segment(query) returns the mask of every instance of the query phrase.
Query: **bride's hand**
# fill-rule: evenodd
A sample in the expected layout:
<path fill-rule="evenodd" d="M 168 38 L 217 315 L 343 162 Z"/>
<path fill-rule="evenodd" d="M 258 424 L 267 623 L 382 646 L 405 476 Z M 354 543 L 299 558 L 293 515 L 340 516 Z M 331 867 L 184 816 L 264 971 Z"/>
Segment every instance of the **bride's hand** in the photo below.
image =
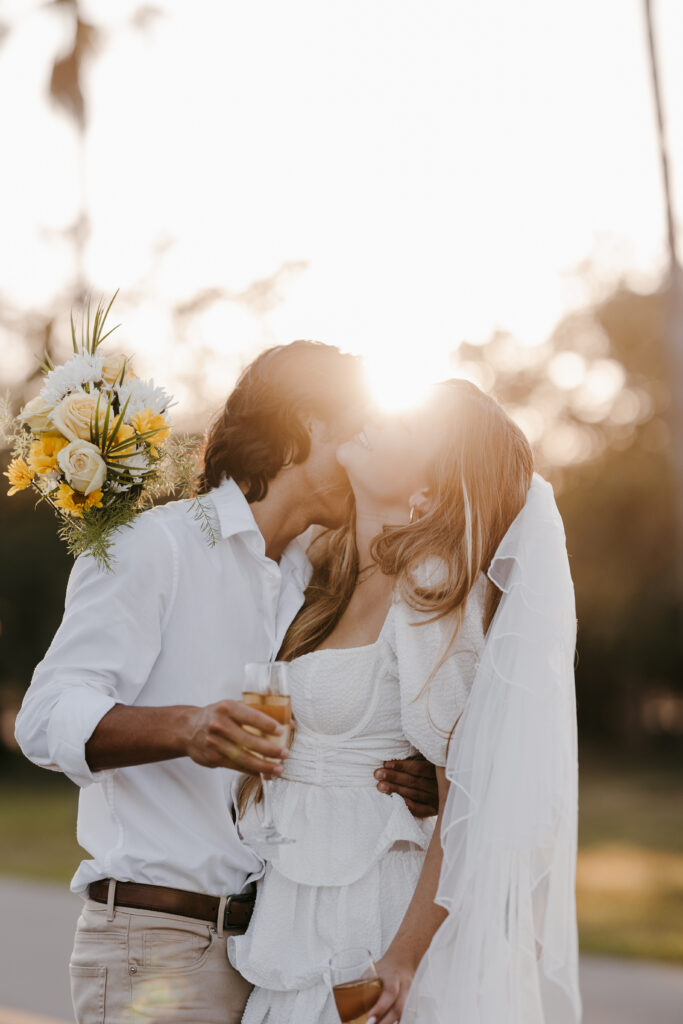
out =
<path fill-rule="evenodd" d="M 414 964 L 388 952 L 377 964 L 377 972 L 383 983 L 382 995 L 370 1011 L 367 1024 L 396 1024 L 400 1021 L 407 997 L 415 972 Z"/>

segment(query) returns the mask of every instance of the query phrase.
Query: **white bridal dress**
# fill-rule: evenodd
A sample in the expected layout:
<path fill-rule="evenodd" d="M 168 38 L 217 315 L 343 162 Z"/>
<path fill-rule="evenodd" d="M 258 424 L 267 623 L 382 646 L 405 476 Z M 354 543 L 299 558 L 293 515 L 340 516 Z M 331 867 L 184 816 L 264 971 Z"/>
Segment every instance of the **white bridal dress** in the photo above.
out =
<path fill-rule="evenodd" d="M 400 796 L 379 793 L 373 773 L 384 760 L 406 758 L 419 751 L 435 764 L 446 765 L 448 735 L 467 701 L 483 643 L 482 620 L 487 581 L 483 575 L 470 593 L 465 618 L 447 662 L 425 689 L 430 671 L 437 666 L 453 627 L 443 621 L 415 626 L 410 623 L 425 619 L 398 601 L 393 604 L 376 644 L 350 649 L 325 649 L 300 657 L 291 663 L 291 696 L 297 729 L 283 778 L 275 782 L 273 796 L 275 825 L 296 843 L 269 848 L 264 879 L 259 884 L 254 915 L 246 934 L 228 939 L 231 963 L 255 986 L 243 1016 L 243 1024 L 339 1024 L 326 972 L 330 956 L 348 947 L 366 947 L 377 960 L 384 954 L 401 922 L 417 883 L 434 823 L 415 820 Z M 251 806 L 240 824 L 246 842 L 260 821 L 260 808 Z"/>

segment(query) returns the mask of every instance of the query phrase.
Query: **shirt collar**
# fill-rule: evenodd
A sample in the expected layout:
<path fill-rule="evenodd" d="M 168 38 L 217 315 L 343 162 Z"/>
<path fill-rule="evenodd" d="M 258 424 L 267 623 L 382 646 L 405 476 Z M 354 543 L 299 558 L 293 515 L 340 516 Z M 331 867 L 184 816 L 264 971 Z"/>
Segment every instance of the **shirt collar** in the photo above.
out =
<path fill-rule="evenodd" d="M 308 585 L 312 572 L 312 567 L 307 554 L 307 546 L 304 542 L 306 534 L 299 538 L 295 538 L 287 547 L 281 556 L 280 563 L 281 570 L 290 575 L 299 589 L 303 593 Z"/>
<path fill-rule="evenodd" d="M 227 478 L 210 492 L 217 513 L 221 536 L 224 539 L 237 534 L 247 532 L 256 532 L 261 534 L 249 504 L 239 486 L 232 478 Z"/>
<path fill-rule="evenodd" d="M 242 533 L 256 533 L 263 543 L 265 552 L 265 543 L 250 506 L 239 486 L 232 478 L 228 478 L 210 492 L 217 514 L 222 539 Z M 312 571 L 311 564 L 307 555 L 307 533 L 300 538 L 295 538 L 287 547 L 280 558 L 280 568 L 283 573 L 291 578 L 302 593 L 307 587 Z"/>

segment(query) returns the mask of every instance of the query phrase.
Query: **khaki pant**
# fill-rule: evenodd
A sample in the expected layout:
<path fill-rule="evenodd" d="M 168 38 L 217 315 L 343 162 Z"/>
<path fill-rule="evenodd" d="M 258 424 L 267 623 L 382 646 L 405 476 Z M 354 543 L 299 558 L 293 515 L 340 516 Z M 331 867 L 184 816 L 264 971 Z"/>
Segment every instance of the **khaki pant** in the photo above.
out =
<path fill-rule="evenodd" d="M 158 1024 L 239 1024 L 252 986 L 231 966 L 227 957 L 227 936 L 219 934 L 214 925 L 177 916 L 116 907 L 110 914 L 103 904 L 87 901 L 79 920 L 69 969 L 76 1024 L 141 1024 L 146 1020 Z"/>

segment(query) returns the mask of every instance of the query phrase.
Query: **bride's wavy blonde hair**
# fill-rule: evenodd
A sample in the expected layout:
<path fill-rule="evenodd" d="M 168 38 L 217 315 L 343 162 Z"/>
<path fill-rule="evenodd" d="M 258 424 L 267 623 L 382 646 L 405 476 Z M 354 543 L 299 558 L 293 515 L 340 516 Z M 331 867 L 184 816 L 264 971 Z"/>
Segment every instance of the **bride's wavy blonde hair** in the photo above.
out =
<path fill-rule="evenodd" d="M 443 412 L 443 439 L 430 473 L 431 504 L 428 513 L 403 526 L 385 526 L 373 543 L 372 554 L 381 571 L 394 578 L 402 599 L 412 608 L 429 616 L 425 622 L 452 616 L 454 639 L 462 622 L 469 593 L 482 572 L 486 574 L 499 543 L 524 505 L 534 470 L 533 452 L 523 432 L 494 399 L 468 381 L 453 379 L 437 387 L 437 412 Z M 309 550 L 313 571 L 303 606 L 287 632 L 278 658 L 288 661 L 316 649 L 333 630 L 347 607 L 359 578 L 359 563 L 355 537 L 355 504 L 351 497 L 344 526 L 321 533 Z M 488 630 L 502 593 L 489 581 L 484 614 L 484 632 Z M 443 570 L 435 575 L 435 582 L 427 582 L 419 570 L 431 559 L 438 559 Z M 248 781 L 240 793 L 239 814 L 259 788 Z M 431 679 L 448 655 L 448 647 L 427 681 Z"/>

